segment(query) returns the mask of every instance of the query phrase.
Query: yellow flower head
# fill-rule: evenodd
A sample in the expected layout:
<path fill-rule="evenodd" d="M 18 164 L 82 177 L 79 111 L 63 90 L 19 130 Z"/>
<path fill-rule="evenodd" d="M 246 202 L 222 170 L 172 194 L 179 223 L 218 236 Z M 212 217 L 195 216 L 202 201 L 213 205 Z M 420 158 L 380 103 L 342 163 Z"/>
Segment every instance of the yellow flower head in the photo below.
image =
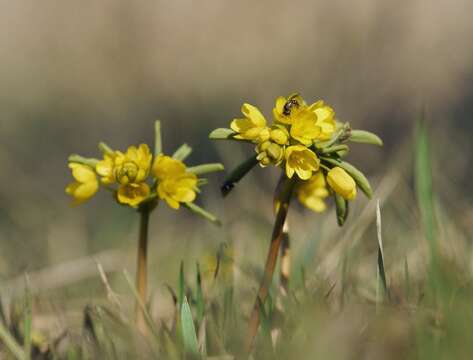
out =
<path fill-rule="evenodd" d="M 286 160 L 286 173 L 289 178 L 292 178 L 295 172 L 301 180 L 307 180 L 311 177 L 313 172 L 319 170 L 320 161 L 315 153 L 309 149 L 305 146 L 301 145 L 294 145 L 286 148 L 285 156 Z"/>
<path fill-rule="evenodd" d="M 266 125 L 266 120 L 262 114 L 259 109 L 252 105 L 246 103 L 242 106 L 241 110 L 242 114 L 246 117 L 235 119 L 232 121 L 230 126 L 232 130 L 239 134 L 233 137 L 237 139 L 249 140 L 255 142 L 260 142 L 268 140 L 270 136 L 270 129 Z"/>
<path fill-rule="evenodd" d="M 330 107 L 324 104 L 324 103 L 321 99 L 310 106 L 309 109 L 315 114 L 317 118 L 316 125 L 320 127 L 320 133 L 317 138 L 317 140 L 329 140 L 337 129 L 337 124 L 335 118 L 335 114 L 334 110 Z"/>
<path fill-rule="evenodd" d="M 322 172 L 318 170 L 309 180 L 299 183 L 296 190 L 298 197 L 299 201 L 305 206 L 310 209 L 316 212 L 321 212 L 326 209 L 326 205 L 324 200 L 329 194 L 324 176 Z"/>
<path fill-rule="evenodd" d="M 291 137 L 303 144 L 307 146 L 311 146 L 314 140 L 320 137 L 321 131 L 321 127 L 317 123 L 317 118 L 314 112 L 307 109 L 303 109 L 305 110 L 300 111 L 298 117 L 294 121 L 291 127 L 290 132 Z"/>
<path fill-rule="evenodd" d="M 69 167 L 71 168 L 73 177 L 76 181 L 70 184 L 66 188 L 66 193 L 74 197 L 74 204 L 79 204 L 86 201 L 90 198 L 98 191 L 99 185 L 95 171 L 89 166 L 77 163 L 69 163 Z"/>
<path fill-rule="evenodd" d="M 281 96 L 276 99 L 275 107 L 273 109 L 273 114 L 276 120 L 284 124 L 292 124 L 297 118 L 300 112 L 308 107 L 304 100 L 300 95 L 296 94 L 292 94 L 287 98 Z"/>
<path fill-rule="evenodd" d="M 284 158 L 284 147 L 270 141 L 266 141 L 259 144 L 256 148 L 257 155 L 257 159 L 262 167 L 264 167 L 272 163 L 276 165 L 276 166 L 280 164 Z"/>
<path fill-rule="evenodd" d="M 334 191 L 347 200 L 351 200 L 355 199 L 356 195 L 356 184 L 354 180 L 345 170 L 340 167 L 334 167 L 328 172 L 327 177 L 327 181 L 329 185 Z"/>
<path fill-rule="evenodd" d="M 150 188 L 148 184 L 143 182 L 139 183 L 130 183 L 123 185 L 118 188 L 117 195 L 117 199 L 121 204 L 125 204 L 135 208 L 142 202 L 147 199 L 150 193 Z"/>
<path fill-rule="evenodd" d="M 170 207 L 174 209 L 178 209 L 181 203 L 193 202 L 196 197 L 197 181 L 197 177 L 195 174 L 188 172 L 183 162 L 161 154 L 156 159 L 153 166 L 153 173 L 159 181 L 157 188 L 159 198 L 165 200 Z"/>
<path fill-rule="evenodd" d="M 146 180 L 149 173 L 152 159 L 152 155 L 147 144 L 141 144 L 138 148 L 134 146 L 129 147 L 125 153 L 117 151 L 111 154 L 105 154 L 104 159 L 97 164 L 96 169 L 97 173 L 102 176 L 102 182 L 105 184 L 110 184 L 116 182 L 122 185 L 126 185 L 130 183 L 140 183 Z"/>

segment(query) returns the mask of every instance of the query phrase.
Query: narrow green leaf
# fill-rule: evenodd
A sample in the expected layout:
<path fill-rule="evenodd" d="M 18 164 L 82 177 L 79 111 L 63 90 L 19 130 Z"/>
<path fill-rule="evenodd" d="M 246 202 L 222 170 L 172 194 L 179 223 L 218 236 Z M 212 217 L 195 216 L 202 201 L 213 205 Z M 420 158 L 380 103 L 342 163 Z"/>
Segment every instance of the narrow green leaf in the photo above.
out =
<path fill-rule="evenodd" d="M 27 360 L 27 358 L 25 354 L 23 349 L 21 347 L 16 341 L 14 337 L 10 334 L 7 328 L 1 323 L 0 324 L 0 338 L 2 341 L 4 345 L 11 353 L 16 359 L 21 360 Z"/>
<path fill-rule="evenodd" d="M 341 167 L 351 176 L 352 176 L 355 181 L 360 188 L 368 198 L 371 198 L 373 193 L 372 189 L 368 180 L 363 173 L 356 168 L 354 166 L 347 162 L 332 158 L 326 157 L 321 157 L 322 160 L 332 165 Z"/>
<path fill-rule="evenodd" d="M 385 269 L 384 252 L 382 238 L 382 224 L 381 219 L 380 202 L 378 198 L 376 205 L 376 226 L 377 230 L 378 250 L 378 257 L 377 261 L 378 265 L 377 272 L 377 285 L 376 300 L 377 304 L 381 303 L 385 296 L 389 296 L 389 292 L 388 290 Z"/>
<path fill-rule="evenodd" d="M 161 124 L 159 120 L 157 120 L 156 119 L 154 128 L 155 130 L 155 141 L 154 152 L 154 156 L 157 156 L 162 153 L 162 143 L 161 128 Z"/>
<path fill-rule="evenodd" d="M 350 135 L 350 141 L 360 143 L 370 144 L 380 146 L 384 145 L 383 144 L 383 142 L 380 137 L 379 137 L 375 134 L 368 131 L 360 130 L 351 130 Z"/>
<path fill-rule="evenodd" d="M 187 170 L 190 172 L 194 173 L 196 175 L 201 175 L 214 172 L 222 171 L 225 169 L 224 168 L 223 164 L 219 163 L 208 163 L 210 164 L 206 164 L 198 165 L 193 167 L 189 167 Z"/>
<path fill-rule="evenodd" d="M 410 279 L 408 261 L 406 256 L 404 263 L 404 277 L 405 295 L 405 301 L 408 302 L 410 297 Z"/>
<path fill-rule="evenodd" d="M 348 153 L 349 149 L 347 145 L 341 144 L 340 145 L 336 145 L 328 147 L 325 147 L 321 149 L 322 153 L 327 154 L 335 152 L 343 151 L 347 153 Z"/>
<path fill-rule="evenodd" d="M 417 126 L 416 145 L 416 151 L 415 174 L 417 198 L 421 214 L 422 222 L 425 234 L 430 246 L 431 254 L 434 261 L 437 255 L 437 250 L 434 213 L 434 205 L 432 183 L 432 174 L 430 160 L 430 148 L 427 130 L 422 122 L 419 122 Z"/>
<path fill-rule="evenodd" d="M 73 163 L 77 163 L 89 166 L 95 169 L 95 167 L 99 161 L 98 159 L 92 158 L 86 158 L 76 154 L 73 154 L 68 157 L 68 162 Z"/>
<path fill-rule="evenodd" d="M 194 213 L 208 220 L 219 227 L 221 224 L 220 220 L 215 216 L 209 212 L 197 205 L 191 202 L 187 203 L 184 203 L 184 206 L 190 210 Z"/>
<path fill-rule="evenodd" d="M 235 185 L 237 183 L 252 169 L 258 164 L 257 155 L 255 154 L 243 162 L 234 169 L 226 178 L 221 188 L 222 195 L 224 196 L 228 195 Z"/>
<path fill-rule="evenodd" d="M 181 259 L 179 275 L 178 298 L 178 305 L 179 309 L 181 309 L 183 302 L 185 294 L 185 286 L 184 267 L 184 263 Z"/>
<path fill-rule="evenodd" d="M 192 313 L 186 297 L 184 298 L 181 310 L 181 324 L 183 341 L 185 352 L 194 356 L 199 356 L 197 335 L 192 316 Z"/>
<path fill-rule="evenodd" d="M 214 130 L 209 134 L 209 138 L 215 140 L 223 140 L 232 139 L 235 134 L 236 134 L 233 130 L 226 128 L 218 128 Z"/>
<path fill-rule="evenodd" d="M 192 152 L 192 148 L 188 145 L 184 143 L 178 148 L 172 156 L 174 158 L 182 161 L 186 159 L 191 153 Z"/>

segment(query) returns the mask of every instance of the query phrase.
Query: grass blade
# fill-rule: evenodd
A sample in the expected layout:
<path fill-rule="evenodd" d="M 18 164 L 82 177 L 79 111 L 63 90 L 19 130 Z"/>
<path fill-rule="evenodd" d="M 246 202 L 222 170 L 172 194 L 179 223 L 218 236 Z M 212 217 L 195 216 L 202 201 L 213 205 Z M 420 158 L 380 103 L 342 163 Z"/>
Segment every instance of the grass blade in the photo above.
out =
<path fill-rule="evenodd" d="M 5 324 L 0 323 L 0 338 L 6 347 L 16 359 L 21 360 L 26 360 L 28 359 L 20 345 L 19 345 L 4 325 Z"/>
<path fill-rule="evenodd" d="M 32 339 L 31 335 L 32 321 L 32 303 L 31 294 L 29 286 L 29 279 L 27 274 L 25 274 L 25 297 L 24 320 L 24 351 L 27 359 L 30 359 L 31 355 L 31 347 Z"/>
<path fill-rule="evenodd" d="M 161 124 L 159 120 L 156 120 L 155 123 L 155 141 L 154 152 L 154 156 L 158 156 L 161 152 L 162 154 L 162 143 L 161 128 Z"/>
<path fill-rule="evenodd" d="M 190 210 L 194 213 L 208 220 L 219 227 L 221 224 L 220 220 L 214 215 L 197 205 L 193 203 L 189 202 L 190 203 L 184 203 L 184 206 Z"/>
<path fill-rule="evenodd" d="M 381 303 L 386 295 L 388 297 L 388 290 L 386 278 L 385 267 L 384 254 L 382 238 L 382 224 L 381 219 L 380 202 L 377 198 L 376 209 L 376 225 L 377 229 L 378 251 L 378 257 L 377 261 L 378 265 L 377 272 L 377 282 L 376 301 L 377 305 Z M 382 292 L 380 291 L 382 287 Z"/>
<path fill-rule="evenodd" d="M 186 353 L 190 354 L 197 357 L 199 356 L 197 335 L 192 316 L 191 310 L 186 297 L 184 298 L 181 310 L 181 325 L 183 342 Z"/>

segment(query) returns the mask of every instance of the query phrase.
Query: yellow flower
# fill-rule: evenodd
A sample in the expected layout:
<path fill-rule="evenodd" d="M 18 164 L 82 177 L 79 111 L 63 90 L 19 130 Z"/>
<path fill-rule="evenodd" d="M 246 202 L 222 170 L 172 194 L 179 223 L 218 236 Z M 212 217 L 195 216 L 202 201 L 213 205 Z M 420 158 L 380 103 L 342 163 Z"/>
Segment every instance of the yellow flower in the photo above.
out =
<path fill-rule="evenodd" d="M 329 194 L 324 176 L 322 172 L 318 170 L 308 181 L 300 182 L 297 188 L 297 193 L 299 201 L 305 206 L 310 209 L 316 212 L 321 212 L 326 209 L 326 205 L 324 200 Z"/>
<path fill-rule="evenodd" d="M 77 163 L 70 163 L 69 166 L 71 168 L 73 177 L 76 181 L 70 184 L 66 188 L 66 193 L 74 197 L 74 203 L 79 204 L 87 200 L 93 196 L 98 190 L 99 185 L 96 174 L 92 168 L 86 165 L 81 164 Z"/>
<path fill-rule="evenodd" d="M 161 199 L 165 200 L 170 207 L 174 209 L 178 209 L 181 203 L 193 202 L 196 197 L 197 181 L 197 177 L 195 174 L 188 172 L 183 162 L 164 155 L 159 155 L 155 161 L 153 167 L 154 174 L 159 181 L 157 188 L 158 195 Z"/>
<path fill-rule="evenodd" d="M 307 106 L 304 100 L 300 95 L 296 94 L 292 94 L 287 98 L 281 96 L 276 99 L 275 107 L 273 109 L 273 114 L 276 120 L 284 124 L 292 124 L 297 118 L 300 112 L 301 111 L 308 107 Z"/>
<path fill-rule="evenodd" d="M 356 184 L 352 177 L 343 169 L 340 167 L 334 167 L 328 172 L 327 177 L 327 181 L 329 185 L 332 189 L 346 200 L 350 200 L 355 199 L 356 195 Z"/>
<path fill-rule="evenodd" d="M 295 172 L 301 180 L 307 180 L 311 177 L 313 172 L 319 169 L 320 161 L 315 153 L 306 147 L 302 145 L 294 145 L 286 148 L 285 156 L 286 160 L 286 173 L 289 178 L 292 178 Z"/>
<path fill-rule="evenodd" d="M 310 111 L 314 112 L 317 117 L 316 125 L 320 127 L 320 133 L 317 138 L 317 140 L 329 140 L 337 128 L 337 124 L 335 118 L 335 114 L 334 110 L 330 107 L 324 104 L 324 103 L 321 99 L 313 104 L 309 107 Z"/>
<path fill-rule="evenodd" d="M 277 166 L 281 163 L 284 157 L 284 147 L 270 141 L 266 141 L 256 146 L 256 151 L 258 154 L 257 159 L 262 167 L 264 167 L 272 163 Z"/>
<path fill-rule="evenodd" d="M 110 184 L 116 182 L 122 185 L 126 185 L 130 183 L 140 183 L 146 180 L 150 169 L 152 159 L 152 155 L 149 148 L 146 144 L 141 144 L 138 148 L 134 146 L 129 147 L 125 153 L 116 150 L 113 154 L 105 154 L 103 160 L 96 165 L 96 170 L 98 174 L 102 176 L 102 182 L 105 184 Z"/>
<path fill-rule="evenodd" d="M 321 133 L 321 127 L 317 123 L 317 118 L 314 112 L 312 112 L 306 109 L 301 111 L 298 116 L 294 121 L 291 127 L 290 132 L 291 137 L 303 144 L 307 146 L 312 145 L 313 141 L 319 137 Z"/>
<path fill-rule="evenodd" d="M 266 125 L 266 120 L 259 110 L 254 106 L 246 103 L 242 105 L 241 111 L 246 118 L 239 118 L 232 121 L 230 126 L 232 130 L 239 134 L 233 137 L 237 139 L 249 140 L 255 142 L 260 142 L 265 141 L 269 139 L 270 133 L 269 129 Z"/>
<path fill-rule="evenodd" d="M 289 141 L 289 133 L 285 126 L 278 125 L 274 125 L 271 129 L 270 134 L 270 140 L 280 145 L 287 145 Z"/>
<path fill-rule="evenodd" d="M 130 183 L 120 186 L 117 192 L 117 199 L 120 203 L 128 205 L 136 208 L 143 201 L 148 198 L 150 192 L 150 188 L 147 183 L 142 182 L 140 183 Z"/>

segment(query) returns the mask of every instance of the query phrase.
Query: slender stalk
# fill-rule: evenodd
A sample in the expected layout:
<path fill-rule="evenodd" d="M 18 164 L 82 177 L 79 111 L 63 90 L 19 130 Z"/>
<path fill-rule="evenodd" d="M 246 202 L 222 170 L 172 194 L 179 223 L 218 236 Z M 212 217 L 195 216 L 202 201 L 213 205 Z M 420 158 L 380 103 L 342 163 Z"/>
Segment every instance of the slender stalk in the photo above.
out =
<path fill-rule="evenodd" d="M 288 291 L 290 274 L 291 268 L 291 252 L 288 221 L 287 219 L 283 227 L 283 233 L 280 252 L 281 259 L 280 270 L 280 289 L 282 294 L 287 295 Z"/>
<path fill-rule="evenodd" d="M 148 236 L 148 232 L 149 218 L 151 210 L 149 206 L 145 205 L 139 210 L 140 216 L 140 222 L 139 237 L 137 261 L 136 282 L 136 286 L 139 298 L 142 304 L 146 304 L 147 290 L 147 258 Z M 147 331 L 145 316 L 139 303 L 137 300 L 136 307 L 136 324 L 140 332 L 145 335 Z"/>
<path fill-rule="evenodd" d="M 284 236 L 283 228 L 288 212 L 294 182 L 283 175 L 279 183 L 281 184 L 279 193 L 276 194 L 277 207 L 276 217 L 274 225 L 269 249 L 266 261 L 263 278 L 262 278 L 258 294 L 253 307 L 249 322 L 249 327 L 246 342 L 246 350 L 249 355 L 252 350 L 260 321 L 260 305 L 265 303 L 273 277 L 274 272 L 281 243 Z"/>

